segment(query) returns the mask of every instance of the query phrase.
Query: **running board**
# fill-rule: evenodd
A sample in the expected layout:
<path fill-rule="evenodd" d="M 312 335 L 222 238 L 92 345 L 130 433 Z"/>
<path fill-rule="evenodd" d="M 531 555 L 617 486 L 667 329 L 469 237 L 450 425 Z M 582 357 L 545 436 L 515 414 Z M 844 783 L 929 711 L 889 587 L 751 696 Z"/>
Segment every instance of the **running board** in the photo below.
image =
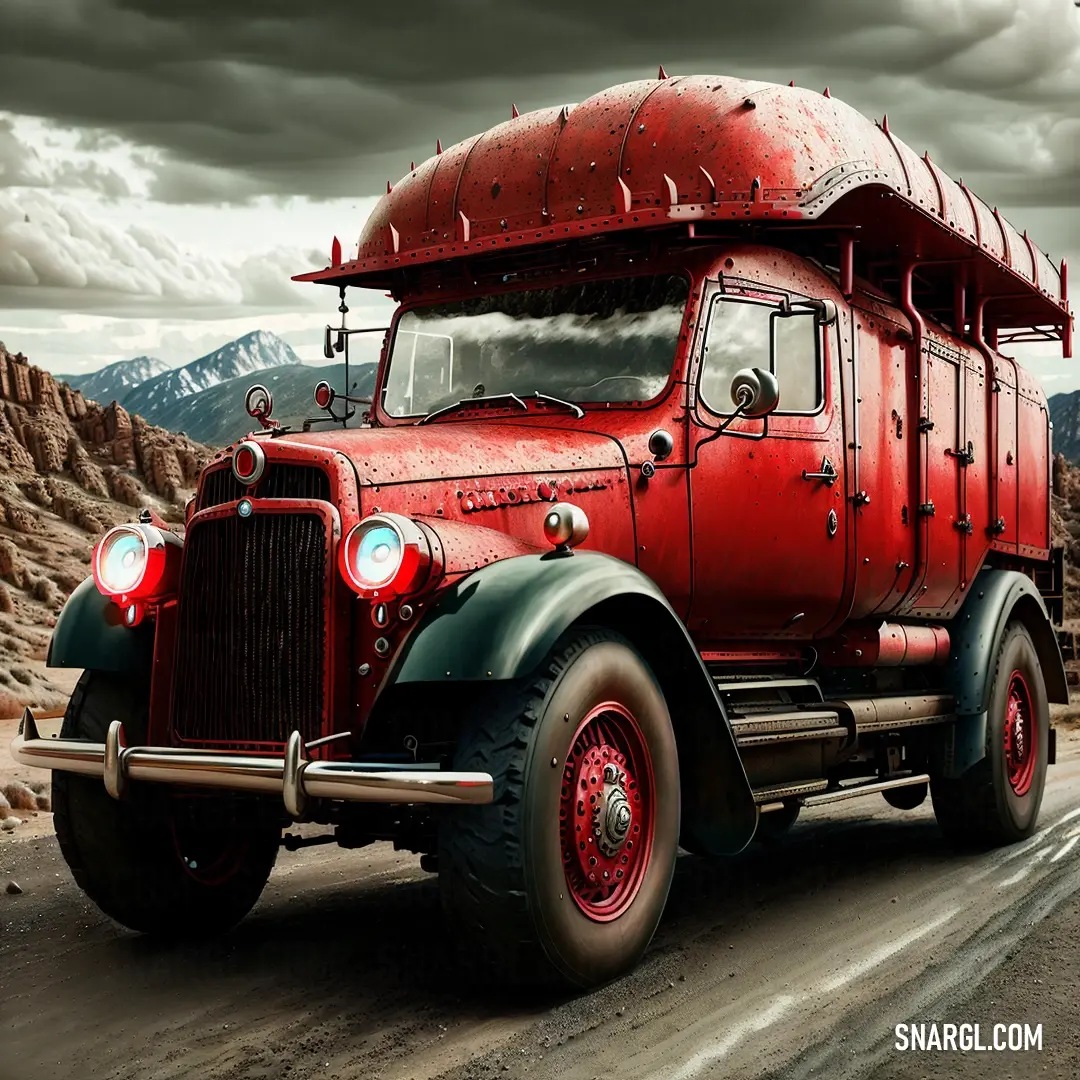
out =
<path fill-rule="evenodd" d="M 804 807 L 810 808 L 904 787 L 930 783 L 929 774 L 916 774 L 911 776 L 894 778 L 881 781 L 860 784 L 812 795 L 802 800 Z"/>
<path fill-rule="evenodd" d="M 824 792 L 828 787 L 828 781 L 823 779 L 786 784 L 780 784 L 754 789 L 753 794 L 754 802 L 758 805 L 795 798 L 801 799 L 818 792 Z"/>

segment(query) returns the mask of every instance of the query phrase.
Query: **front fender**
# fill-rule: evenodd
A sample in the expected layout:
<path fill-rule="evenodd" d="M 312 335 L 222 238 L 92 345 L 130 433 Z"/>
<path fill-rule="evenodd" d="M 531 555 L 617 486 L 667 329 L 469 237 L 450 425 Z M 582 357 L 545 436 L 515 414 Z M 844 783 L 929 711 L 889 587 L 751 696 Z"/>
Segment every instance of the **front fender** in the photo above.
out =
<path fill-rule="evenodd" d="M 97 590 L 92 577 L 88 577 L 71 593 L 58 618 L 50 641 L 46 661 L 47 667 L 78 668 L 115 672 L 145 672 L 150 669 L 153 653 L 154 633 L 152 621 L 146 620 L 134 628 L 126 627 L 114 617 L 110 618 L 109 608 L 118 609 Z"/>
<path fill-rule="evenodd" d="M 409 637 L 383 688 L 411 683 L 488 682 L 521 678 L 537 670 L 561 634 L 575 624 L 607 626 L 628 638 L 650 665 L 667 699 L 679 747 L 685 830 L 697 850 L 718 854 L 734 854 L 749 842 L 756 826 L 756 807 L 729 721 L 712 679 L 684 625 L 654 582 L 632 565 L 599 552 L 577 552 L 573 554 L 524 555 L 497 561 L 451 584 Z"/>

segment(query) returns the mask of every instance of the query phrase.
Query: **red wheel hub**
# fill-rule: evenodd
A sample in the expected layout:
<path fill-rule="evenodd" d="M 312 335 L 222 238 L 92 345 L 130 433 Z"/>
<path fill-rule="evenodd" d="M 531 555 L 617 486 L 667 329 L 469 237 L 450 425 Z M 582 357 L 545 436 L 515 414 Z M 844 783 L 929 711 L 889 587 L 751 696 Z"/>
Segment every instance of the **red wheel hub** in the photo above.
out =
<path fill-rule="evenodd" d="M 1010 785 L 1017 796 L 1026 796 L 1034 777 L 1037 756 L 1037 729 L 1029 689 L 1021 673 L 1015 670 L 1010 679 L 1007 699 L 1004 732 L 1005 765 Z"/>
<path fill-rule="evenodd" d="M 612 921 L 626 911 L 637 894 L 651 854 L 655 821 L 654 809 L 655 795 L 651 759 L 635 718 L 621 705 L 609 701 L 593 709 L 577 728 L 564 768 L 560 805 L 560 839 L 567 885 L 578 907 L 593 921 Z"/>

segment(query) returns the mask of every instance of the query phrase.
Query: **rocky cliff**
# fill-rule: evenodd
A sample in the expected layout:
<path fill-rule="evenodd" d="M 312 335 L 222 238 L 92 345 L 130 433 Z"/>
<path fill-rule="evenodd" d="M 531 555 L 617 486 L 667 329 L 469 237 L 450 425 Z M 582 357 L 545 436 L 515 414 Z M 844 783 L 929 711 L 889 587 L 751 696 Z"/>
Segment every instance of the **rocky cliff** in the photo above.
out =
<path fill-rule="evenodd" d="M 132 520 L 138 508 L 151 507 L 167 520 L 183 523 L 183 504 L 210 452 L 206 447 L 151 425 L 114 403 L 103 407 L 32 364 L 22 353 L 11 354 L 0 342 L 0 717 L 14 714 L 24 703 L 47 707 L 63 704 L 68 684 L 43 667 L 50 629 L 66 596 L 89 572 L 90 553 L 97 538 L 110 526 Z"/>

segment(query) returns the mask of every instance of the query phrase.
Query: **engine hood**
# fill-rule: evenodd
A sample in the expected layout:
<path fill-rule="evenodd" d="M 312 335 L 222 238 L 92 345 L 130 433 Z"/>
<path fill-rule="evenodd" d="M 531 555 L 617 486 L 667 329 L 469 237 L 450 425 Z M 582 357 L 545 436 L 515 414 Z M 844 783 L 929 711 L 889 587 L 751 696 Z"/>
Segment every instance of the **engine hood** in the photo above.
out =
<path fill-rule="evenodd" d="M 626 470 L 626 460 L 620 443 L 613 436 L 575 429 L 486 422 L 398 426 L 386 428 L 363 428 L 333 432 L 314 432 L 284 436 L 279 442 L 322 447 L 345 454 L 353 463 L 361 485 L 386 486 L 430 481 L 530 474 L 565 473 L 611 469 Z"/>

